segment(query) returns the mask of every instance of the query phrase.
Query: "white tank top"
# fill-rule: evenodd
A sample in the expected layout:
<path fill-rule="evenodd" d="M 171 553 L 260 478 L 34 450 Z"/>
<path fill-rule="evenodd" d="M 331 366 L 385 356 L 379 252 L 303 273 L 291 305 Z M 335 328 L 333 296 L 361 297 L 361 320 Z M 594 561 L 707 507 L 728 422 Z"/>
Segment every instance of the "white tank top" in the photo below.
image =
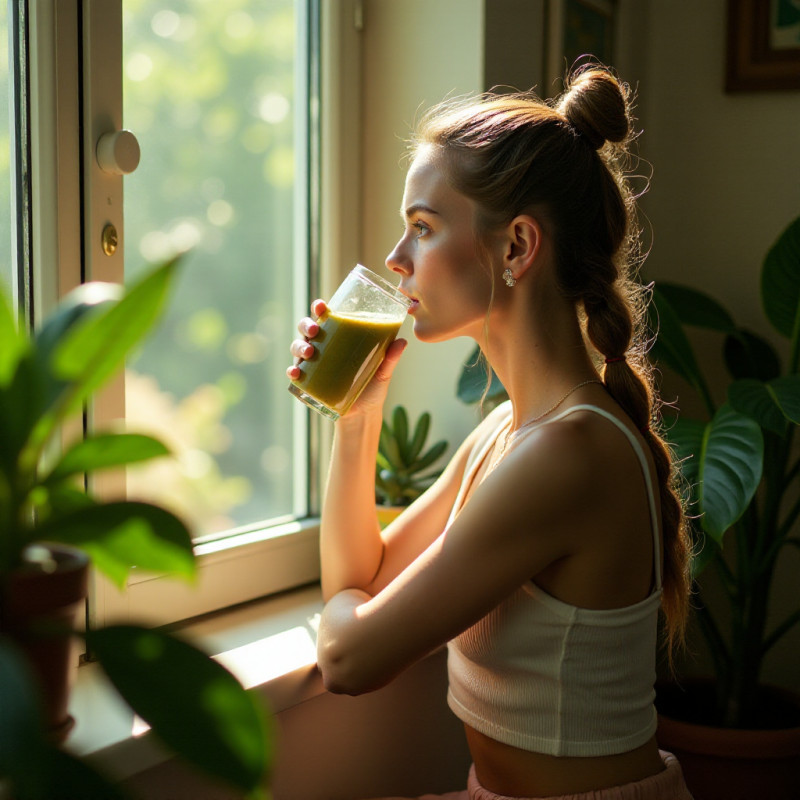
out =
<path fill-rule="evenodd" d="M 529 581 L 504 602 L 448 644 L 449 706 L 463 722 L 489 737 L 521 749 L 558 756 L 598 756 L 626 752 L 645 743 L 655 733 L 657 718 L 653 700 L 658 618 L 661 595 L 661 575 L 658 513 L 647 461 L 638 441 L 621 421 L 603 409 L 590 405 L 576 405 L 543 424 L 551 424 L 578 410 L 592 411 L 608 419 L 626 435 L 639 459 L 647 488 L 654 545 L 654 590 L 646 599 L 627 607 L 604 610 L 578 608 L 554 598 Z M 448 526 L 463 502 L 463 496 L 495 438 L 490 436 L 468 465 Z"/>

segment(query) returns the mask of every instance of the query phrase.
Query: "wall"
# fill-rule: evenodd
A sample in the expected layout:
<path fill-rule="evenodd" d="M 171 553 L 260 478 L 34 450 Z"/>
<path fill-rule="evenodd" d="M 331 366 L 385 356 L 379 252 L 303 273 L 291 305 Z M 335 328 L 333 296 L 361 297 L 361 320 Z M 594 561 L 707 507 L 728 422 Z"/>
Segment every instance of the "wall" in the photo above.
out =
<path fill-rule="evenodd" d="M 642 204 L 653 230 L 652 251 L 644 267 L 647 279 L 681 281 L 707 292 L 724 304 L 738 322 L 778 344 L 780 340 L 763 317 L 758 299 L 760 269 L 764 254 L 785 226 L 800 213 L 800 92 L 724 93 L 726 6 L 725 0 L 671 0 L 649 0 L 639 63 L 641 154 L 653 163 L 652 187 Z M 800 649 L 800 629 L 796 628 L 768 657 L 765 679 L 800 690 L 796 656 Z M 778 576 L 773 619 L 781 618 L 797 604 L 796 577 L 797 555 L 787 551 Z M 695 337 L 701 356 L 717 365 L 718 387 L 724 387 L 717 337 Z M 687 387 L 665 379 L 666 395 L 688 410 L 693 406 Z M 697 648 L 698 669 L 703 669 L 704 652 Z"/>
<path fill-rule="evenodd" d="M 362 120 L 363 174 L 362 181 L 363 217 L 362 255 L 365 265 L 379 271 L 402 231 L 399 213 L 405 179 L 404 144 L 419 113 L 446 96 L 478 91 L 482 88 L 482 23 L 483 3 L 479 0 L 404 0 L 400 2 L 368 0 L 364 3 Z M 406 405 L 414 419 L 421 411 L 431 411 L 433 419 L 430 443 L 445 437 L 454 449 L 478 420 L 476 409 L 465 407 L 454 398 L 461 364 L 474 345 L 467 338 L 440 344 L 421 344 L 414 339 L 409 321 L 400 333 L 410 340 L 392 383 L 387 409 L 398 403 Z"/>

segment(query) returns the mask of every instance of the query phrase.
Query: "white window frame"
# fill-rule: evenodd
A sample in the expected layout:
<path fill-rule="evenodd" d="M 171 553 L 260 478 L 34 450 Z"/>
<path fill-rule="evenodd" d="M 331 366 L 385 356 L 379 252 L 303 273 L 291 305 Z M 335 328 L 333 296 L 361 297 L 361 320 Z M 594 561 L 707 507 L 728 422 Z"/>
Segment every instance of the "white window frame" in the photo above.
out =
<path fill-rule="evenodd" d="M 97 169 L 93 143 L 105 131 L 122 128 L 121 0 L 30 0 L 31 133 L 34 305 L 41 316 L 81 280 L 122 280 L 124 255 L 121 177 L 111 177 Z M 171 623 L 319 580 L 318 517 L 286 519 L 233 532 L 228 538 L 196 545 L 198 580 L 194 586 L 160 576 L 133 574 L 122 592 L 96 574 L 91 591 L 89 621 L 93 626 L 134 619 L 155 624 Z M 320 266 L 318 279 L 296 299 L 298 314 L 306 308 L 310 293 L 326 297 L 357 258 L 361 231 L 353 223 L 353 208 L 358 204 L 359 36 L 360 0 L 321 0 L 320 137 L 311 149 L 320 177 L 312 189 L 319 192 L 319 237 L 309 243 Z M 317 510 L 330 444 L 331 426 L 302 412 L 299 424 L 309 437 L 309 508 Z M 121 377 L 87 411 L 90 426 L 124 415 L 124 388 Z M 111 220 L 117 228 L 121 245 L 112 257 L 103 254 L 100 244 L 101 228 Z M 79 85 L 81 72 L 88 77 L 86 86 Z M 92 133 L 81 141 L 81 131 Z M 87 226 L 81 234 L 81 217 Z"/>

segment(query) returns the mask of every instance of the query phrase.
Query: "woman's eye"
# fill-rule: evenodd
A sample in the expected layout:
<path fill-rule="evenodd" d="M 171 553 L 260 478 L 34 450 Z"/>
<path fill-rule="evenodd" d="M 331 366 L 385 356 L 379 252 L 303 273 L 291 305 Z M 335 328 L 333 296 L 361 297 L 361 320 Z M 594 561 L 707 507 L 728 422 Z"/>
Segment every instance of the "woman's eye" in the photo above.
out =
<path fill-rule="evenodd" d="M 424 222 L 420 221 L 416 221 L 412 223 L 412 227 L 418 232 L 418 237 L 424 235 L 430 231 L 430 229 Z"/>

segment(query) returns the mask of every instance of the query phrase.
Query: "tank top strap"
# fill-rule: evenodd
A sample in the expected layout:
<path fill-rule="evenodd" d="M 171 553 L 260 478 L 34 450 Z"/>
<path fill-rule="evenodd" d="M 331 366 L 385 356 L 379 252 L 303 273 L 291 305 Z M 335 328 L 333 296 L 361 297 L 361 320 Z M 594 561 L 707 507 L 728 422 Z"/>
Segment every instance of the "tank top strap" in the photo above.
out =
<path fill-rule="evenodd" d="M 639 442 L 634 435 L 622 421 L 609 412 L 597 406 L 589 404 L 579 404 L 569 408 L 550 419 L 542 423 L 542 425 L 554 423 L 574 412 L 583 410 L 593 412 L 609 420 L 626 436 L 639 460 L 646 486 L 650 511 L 651 526 L 654 548 L 654 562 L 655 586 L 657 591 L 661 591 L 662 583 L 661 548 L 659 537 L 659 517 L 650 470 L 645 454 Z"/>
<path fill-rule="evenodd" d="M 453 505 L 446 526 L 446 530 L 451 525 L 463 505 L 465 496 L 472 485 L 477 472 L 502 431 L 508 424 L 511 418 L 511 403 L 506 400 L 508 408 L 496 427 L 488 429 L 486 433 L 475 443 L 470 452 L 466 462 L 464 474 L 456 499 Z"/>

